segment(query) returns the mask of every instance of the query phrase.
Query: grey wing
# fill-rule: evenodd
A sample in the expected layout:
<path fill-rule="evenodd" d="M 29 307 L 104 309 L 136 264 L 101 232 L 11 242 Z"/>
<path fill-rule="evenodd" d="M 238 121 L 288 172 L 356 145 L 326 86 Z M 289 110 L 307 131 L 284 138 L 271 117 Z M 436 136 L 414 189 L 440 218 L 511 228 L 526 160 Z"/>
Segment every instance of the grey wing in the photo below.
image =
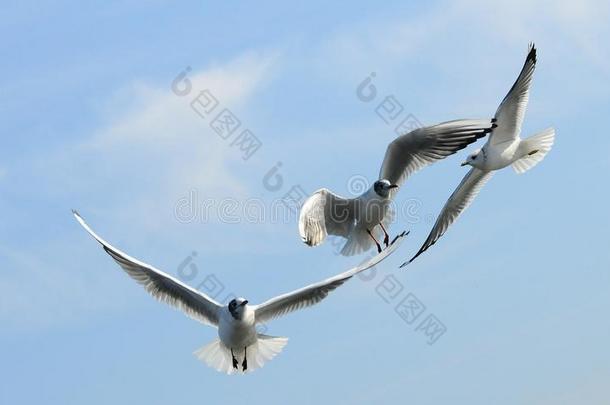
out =
<path fill-rule="evenodd" d="M 484 185 L 493 175 L 493 171 L 483 171 L 473 167 L 462 180 L 458 187 L 452 194 L 444 206 L 433 227 L 426 240 L 415 256 L 408 261 L 404 263 L 399 267 L 403 267 L 414 260 L 436 242 L 446 231 L 449 227 L 470 204 L 474 199 Z"/>
<path fill-rule="evenodd" d="M 490 136 L 490 144 L 494 145 L 513 140 L 519 137 L 523 120 L 529 97 L 529 91 L 532 81 L 536 63 L 536 49 L 533 43 L 531 44 L 523 67 L 517 79 L 503 100 L 495 114 L 495 118 L 497 126 L 492 132 Z"/>
<path fill-rule="evenodd" d="M 453 154 L 486 135 L 494 126 L 491 120 L 455 120 L 427 127 L 418 128 L 404 135 L 400 136 L 390 143 L 387 149 L 380 172 L 380 179 L 387 179 L 393 184 L 402 185 L 408 176 L 426 166 Z"/>
<path fill-rule="evenodd" d="M 395 238 L 390 246 L 377 255 L 362 264 L 335 276 L 325 280 L 294 291 L 289 293 L 278 296 L 263 303 L 255 306 L 255 318 L 257 323 L 262 323 L 294 311 L 311 306 L 323 300 L 332 291 L 344 283 L 356 274 L 375 266 L 394 252 L 408 233 L 403 232 Z"/>
<path fill-rule="evenodd" d="M 210 326 L 218 326 L 218 310 L 222 307 L 219 303 L 202 293 L 190 287 L 176 279 L 151 266 L 131 257 L 115 248 L 96 234 L 76 211 L 73 211 L 75 217 L 88 233 L 100 243 L 104 249 L 123 269 L 128 275 L 144 287 L 153 297 L 182 311 L 192 318 Z"/>
<path fill-rule="evenodd" d="M 347 199 L 339 196 L 326 189 L 320 189 L 306 200 L 301 210 L 299 220 L 299 231 L 302 241 L 310 246 L 316 246 L 322 243 L 328 234 L 347 237 L 354 222 L 355 216 L 355 203 L 353 199 Z"/>

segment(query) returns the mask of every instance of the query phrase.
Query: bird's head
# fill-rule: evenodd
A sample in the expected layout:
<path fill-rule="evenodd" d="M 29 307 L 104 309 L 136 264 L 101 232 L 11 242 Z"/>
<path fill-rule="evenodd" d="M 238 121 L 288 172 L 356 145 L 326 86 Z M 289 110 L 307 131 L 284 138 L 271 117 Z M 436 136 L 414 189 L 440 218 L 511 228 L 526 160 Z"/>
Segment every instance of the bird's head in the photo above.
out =
<path fill-rule="evenodd" d="M 380 179 L 374 183 L 373 188 L 376 194 L 380 196 L 385 198 L 389 197 L 390 191 L 391 190 L 398 187 L 398 185 L 394 184 L 392 184 L 389 180 L 385 179 Z"/>
<path fill-rule="evenodd" d="M 479 164 L 483 163 L 481 162 L 482 158 L 480 157 L 481 155 L 481 149 L 478 149 L 469 155 L 465 161 L 461 163 L 461 166 L 464 166 L 469 165 L 475 167 Z"/>
<path fill-rule="evenodd" d="M 234 319 L 242 319 L 245 308 L 249 301 L 243 298 L 239 297 L 231 300 L 228 305 L 228 309 Z"/>

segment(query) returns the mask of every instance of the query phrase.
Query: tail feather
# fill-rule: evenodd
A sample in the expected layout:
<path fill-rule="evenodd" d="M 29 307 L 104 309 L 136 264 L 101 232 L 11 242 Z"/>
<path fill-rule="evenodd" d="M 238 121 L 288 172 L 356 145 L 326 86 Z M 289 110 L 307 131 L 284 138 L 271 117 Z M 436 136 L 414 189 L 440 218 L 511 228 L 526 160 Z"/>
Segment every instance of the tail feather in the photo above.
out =
<path fill-rule="evenodd" d="M 230 351 L 218 338 L 194 352 L 194 355 L 200 360 L 206 363 L 210 367 L 222 373 L 231 374 L 237 371 L 232 366 L 232 359 Z"/>
<path fill-rule="evenodd" d="M 353 230 L 340 252 L 344 256 L 351 256 L 356 255 L 369 250 L 372 246 L 373 242 L 370 236 L 365 231 Z"/>
<path fill-rule="evenodd" d="M 195 351 L 194 354 L 198 359 L 204 362 L 210 367 L 222 373 L 231 374 L 244 372 L 241 367 L 243 360 L 243 350 L 234 350 L 234 355 L 239 364 L 238 370 L 233 367 L 232 357 L 230 348 L 226 347 L 218 338 L 207 345 Z M 288 341 L 288 338 L 270 336 L 262 334 L 258 334 L 257 342 L 247 347 L 246 351 L 247 359 L 247 368 L 245 372 L 250 372 L 262 367 L 265 363 L 273 358 L 280 353 Z"/>
<path fill-rule="evenodd" d="M 541 161 L 543 160 L 546 155 L 551 149 L 554 143 L 555 132 L 553 128 L 548 128 L 529 138 L 522 140 L 519 149 L 526 155 L 513 163 L 512 166 L 516 173 L 521 174 L 529 170 L 535 166 Z"/>
<path fill-rule="evenodd" d="M 262 334 L 258 334 L 258 342 L 252 347 L 253 351 L 253 358 L 256 359 L 257 368 L 263 367 L 264 363 L 272 359 L 281 352 L 288 342 L 288 338 L 270 336 Z M 248 359 L 250 362 L 250 353 L 248 353 Z"/>

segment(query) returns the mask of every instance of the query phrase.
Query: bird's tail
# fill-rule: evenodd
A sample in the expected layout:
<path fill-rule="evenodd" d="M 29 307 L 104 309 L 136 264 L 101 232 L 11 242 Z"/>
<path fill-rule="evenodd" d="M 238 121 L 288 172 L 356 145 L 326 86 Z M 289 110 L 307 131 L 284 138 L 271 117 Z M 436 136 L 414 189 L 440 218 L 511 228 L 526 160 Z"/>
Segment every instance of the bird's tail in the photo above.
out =
<path fill-rule="evenodd" d="M 359 254 L 368 250 L 372 247 L 373 243 L 371 238 L 365 230 L 364 232 L 357 230 L 352 231 L 343 247 L 340 252 L 342 256 L 351 256 Z"/>
<path fill-rule="evenodd" d="M 288 342 L 288 338 L 284 337 L 278 337 L 261 334 L 257 334 L 257 342 L 249 347 L 247 351 L 248 365 L 248 370 L 252 369 L 252 370 L 263 367 L 264 363 L 272 359 L 281 352 Z"/>
<path fill-rule="evenodd" d="M 519 149 L 526 155 L 513 163 L 512 166 L 516 173 L 521 174 L 529 170 L 543 160 L 546 155 L 551 149 L 553 145 L 555 136 L 555 132 L 553 128 L 548 128 L 529 138 L 522 140 Z"/>
<path fill-rule="evenodd" d="M 231 374 L 249 372 L 262 367 L 267 362 L 280 353 L 288 341 L 288 338 L 270 336 L 262 334 L 258 334 L 257 342 L 247 347 L 246 351 L 247 361 L 247 367 L 245 371 L 243 369 L 244 352 L 243 348 L 234 350 L 233 353 L 238 363 L 238 368 L 233 368 L 233 357 L 230 349 L 217 339 L 206 345 L 194 352 L 195 356 L 212 368 L 222 373 Z"/>

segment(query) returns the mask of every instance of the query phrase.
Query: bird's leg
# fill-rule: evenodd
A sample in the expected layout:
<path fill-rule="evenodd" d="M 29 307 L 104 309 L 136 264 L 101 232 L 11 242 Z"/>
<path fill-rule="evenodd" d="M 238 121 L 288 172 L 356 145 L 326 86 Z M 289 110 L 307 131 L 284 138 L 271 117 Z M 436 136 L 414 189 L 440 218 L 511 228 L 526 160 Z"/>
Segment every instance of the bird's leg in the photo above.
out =
<path fill-rule="evenodd" d="M 234 355 L 233 350 L 231 347 L 232 362 L 233 368 L 238 369 L 238 362 Z"/>
<path fill-rule="evenodd" d="M 376 239 L 372 234 L 370 230 L 368 229 L 367 228 L 367 232 L 371 238 L 372 238 L 376 245 L 379 254 L 382 251 L 381 246 Z"/>
<path fill-rule="evenodd" d="M 534 150 L 528 153 L 528 157 L 529 156 L 533 155 L 539 152 L 539 150 L 537 149 L 535 150 Z"/>
<path fill-rule="evenodd" d="M 246 371 L 247 367 L 247 347 L 244 347 L 244 359 L 242 363 L 242 371 Z"/>
<path fill-rule="evenodd" d="M 384 243 L 387 248 L 389 245 L 389 235 L 382 223 L 379 223 L 384 233 Z"/>

